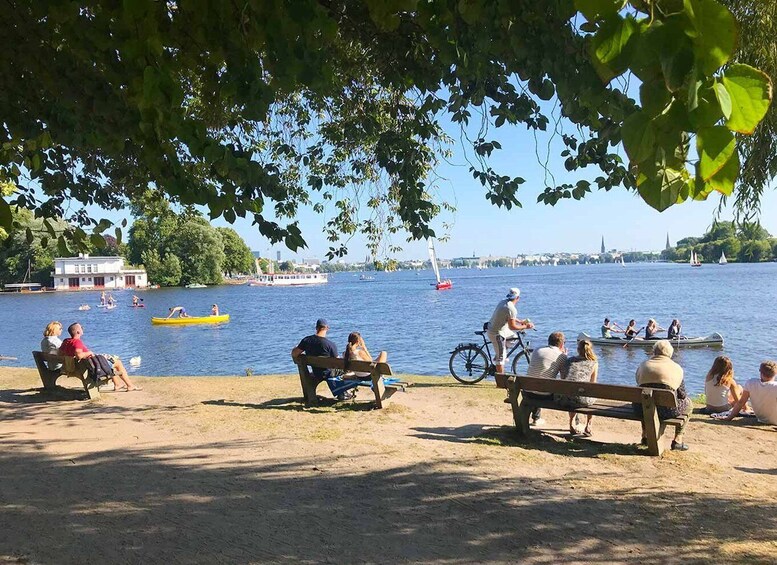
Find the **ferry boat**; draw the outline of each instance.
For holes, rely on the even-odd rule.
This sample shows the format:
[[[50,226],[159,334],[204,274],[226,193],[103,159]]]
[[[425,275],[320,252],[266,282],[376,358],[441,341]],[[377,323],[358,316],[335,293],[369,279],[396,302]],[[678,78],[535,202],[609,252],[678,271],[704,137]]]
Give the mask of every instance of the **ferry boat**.
[[[275,274],[259,274],[248,282],[248,286],[307,286],[328,283],[328,273],[277,273]]]

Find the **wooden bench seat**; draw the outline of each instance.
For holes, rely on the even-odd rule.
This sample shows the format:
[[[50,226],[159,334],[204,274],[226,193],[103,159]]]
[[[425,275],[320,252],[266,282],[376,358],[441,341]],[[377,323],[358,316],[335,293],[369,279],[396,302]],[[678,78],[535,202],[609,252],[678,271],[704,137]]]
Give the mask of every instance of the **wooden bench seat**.
[[[375,408],[381,409],[384,403],[398,390],[404,390],[410,384],[405,382],[385,383],[383,377],[389,377],[394,376],[389,363],[377,363],[366,361],[350,361],[347,368],[348,372],[370,373],[370,380],[364,383],[370,383],[374,396]],[[318,405],[318,398],[315,391],[322,381],[315,377],[309,369],[313,367],[334,370],[345,371],[345,361],[341,358],[300,355],[294,360],[298,368],[305,406],[313,406]],[[344,381],[349,378],[346,373],[343,377]]]
[[[506,383],[515,423],[520,435],[528,434],[530,414],[534,408],[540,408],[568,412],[572,409],[575,413],[626,420],[643,421],[649,454],[658,456],[662,454],[664,447],[660,440],[667,426],[681,426],[688,420],[687,416],[660,420],[656,408],[661,407],[677,408],[674,391],[645,387],[627,386],[532,377],[517,375],[501,374],[497,379]],[[525,395],[523,391],[590,397],[597,400],[591,406],[571,409],[556,402],[552,397],[542,398]],[[643,417],[635,413],[631,403],[638,403],[642,405]]]
[[[78,378],[82,383],[84,388],[90,400],[99,399],[100,395],[98,384],[88,376],[88,363],[85,359],[79,360],[74,357],[62,356],[33,350],[32,354],[42,381],[44,389],[56,389],[56,380],[62,376]],[[53,371],[48,368],[47,362],[49,363],[62,365],[61,369]]]

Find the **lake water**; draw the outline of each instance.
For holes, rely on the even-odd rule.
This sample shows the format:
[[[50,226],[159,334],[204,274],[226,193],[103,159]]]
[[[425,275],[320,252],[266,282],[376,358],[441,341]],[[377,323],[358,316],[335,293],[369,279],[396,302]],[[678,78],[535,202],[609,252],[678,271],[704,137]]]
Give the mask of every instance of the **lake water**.
[[[0,319],[5,330],[0,354],[19,357],[18,365],[32,366],[31,350],[38,349],[44,326],[53,319],[66,325],[79,320],[85,328],[84,340],[93,351],[115,353],[126,359],[141,355],[142,364],[131,372],[146,375],[219,375],[252,374],[296,373],[289,354],[300,338],[313,332],[316,318],[325,317],[331,325],[330,336],[342,351],[349,331],[360,330],[373,354],[386,348],[394,372],[447,376],[449,354],[458,343],[481,339],[475,335],[511,286],[522,288],[519,316],[532,318],[539,331],[531,334],[533,345],[544,344],[550,331],[563,330],[570,341],[582,330],[596,335],[604,315],[625,326],[629,318],[636,318],[640,327],[652,316],[665,328],[674,316],[682,319],[684,335],[693,336],[720,332],[726,339],[722,352],[731,357],[739,380],[756,376],[761,360],[777,357],[777,263],[765,264],[692,267],[672,264],[590,265],[478,270],[453,270],[442,273],[455,281],[453,290],[435,291],[429,284],[432,272],[374,273],[375,281],[365,282],[350,272],[330,275],[330,284],[307,288],[276,288],[225,286],[203,289],[163,289],[140,292],[146,308],[130,308],[132,292],[116,292],[119,305],[112,311],[96,308],[100,294],[93,292],[0,295]],[[643,349],[600,348],[600,382],[632,384],[635,367],[647,356]],[[222,312],[231,314],[231,323],[215,326],[151,326],[150,317],[166,315],[168,306],[184,305],[191,315],[208,315],[212,303],[218,303]],[[676,352],[676,360],[685,368],[687,385],[694,393],[703,391],[703,378],[720,349],[695,349]],[[86,302],[93,308],[83,313],[76,308]]]

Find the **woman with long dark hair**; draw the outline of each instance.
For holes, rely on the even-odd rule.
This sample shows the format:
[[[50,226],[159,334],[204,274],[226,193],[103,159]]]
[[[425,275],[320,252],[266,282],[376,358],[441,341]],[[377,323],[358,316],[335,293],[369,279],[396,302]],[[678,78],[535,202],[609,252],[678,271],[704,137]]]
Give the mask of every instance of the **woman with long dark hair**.
[[[348,341],[343,356],[346,370],[348,370],[348,365],[350,360],[360,361],[364,361],[380,363],[387,361],[387,352],[382,350],[374,361],[364,341],[364,340],[359,332],[351,332],[348,337]],[[353,372],[354,376],[361,378],[369,377],[371,373],[359,372]]]

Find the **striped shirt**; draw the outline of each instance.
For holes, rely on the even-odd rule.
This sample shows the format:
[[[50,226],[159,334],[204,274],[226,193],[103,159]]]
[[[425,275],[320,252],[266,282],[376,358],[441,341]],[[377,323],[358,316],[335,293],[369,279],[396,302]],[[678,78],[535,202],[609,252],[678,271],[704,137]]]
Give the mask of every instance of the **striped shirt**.
[[[531,356],[529,365],[526,376],[533,377],[549,378],[552,379],[558,377],[561,371],[567,365],[567,356],[557,346],[544,346],[534,350]],[[548,393],[548,397],[553,395]],[[537,394],[546,394],[544,393],[534,393]]]

